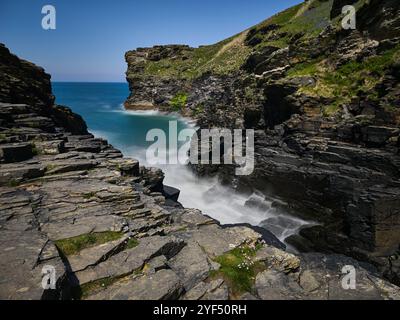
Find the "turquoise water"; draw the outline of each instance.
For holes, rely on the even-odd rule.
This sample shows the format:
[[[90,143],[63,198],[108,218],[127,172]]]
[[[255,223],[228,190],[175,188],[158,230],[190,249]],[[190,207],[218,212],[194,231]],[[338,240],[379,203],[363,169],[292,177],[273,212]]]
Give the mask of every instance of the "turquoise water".
[[[62,83],[56,82],[52,84],[53,88],[53,92],[56,97],[56,103],[68,106],[75,112],[81,115],[87,123],[90,132],[97,136],[105,137],[112,145],[121,150],[126,155],[133,155],[143,161],[145,157],[145,149],[153,143],[146,141],[146,135],[149,130],[156,128],[161,129],[168,134],[169,130],[169,121],[174,120],[178,120],[178,131],[187,127],[187,125],[183,120],[173,116],[160,115],[154,112],[135,113],[125,111],[122,104],[129,95],[128,85],[125,83]]]
[[[187,121],[176,116],[168,115],[162,115],[156,112],[135,113],[124,110],[123,103],[129,95],[128,86],[124,83],[53,83],[53,92],[56,97],[56,103],[68,106],[75,112],[83,116],[88,125],[89,131],[95,135],[106,139],[126,156],[138,159],[144,165],[149,165],[146,161],[146,149],[152,142],[146,142],[146,135],[149,130],[156,128],[161,129],[168,133],[169,121],[178,120],[178,131],[189,126]],[[175,187],[181,190],[179,201],[187,208],[196,208],[224,224],[247,223],[268,228],[281,240],[296,232],[305,222],[285,214],[272,207],[270,201],[266,200],[262,194],[256,193],[249,197],[234,193],[220,185],[215,179],[198,178],[184,165],[158,165],[165,173],[164,183]],[[261,203],[259,208],[245,206],[248,199]]]

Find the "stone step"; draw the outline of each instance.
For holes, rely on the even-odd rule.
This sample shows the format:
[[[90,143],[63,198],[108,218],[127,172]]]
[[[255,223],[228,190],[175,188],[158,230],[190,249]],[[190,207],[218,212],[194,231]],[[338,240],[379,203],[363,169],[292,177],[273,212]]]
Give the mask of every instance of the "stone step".
[[[35,153],[34,152],[33,145],[30,143],[12,143],[10,144],[4,144],[0,145],[0,161],[7,162],[7,163],[24,161],[29,159],[33,157]]]
[[[87,268],[87,267],[96,265],[106,260],[111,256],[119,252],[126,245],[126,241],[130,238],[128,236],[124,236],[119,239],[114,241],[109,242],[96,246],[84,249],[77,254],[67,257],[68,263],[70,267],[70,272],[76,272],[81,271]]]

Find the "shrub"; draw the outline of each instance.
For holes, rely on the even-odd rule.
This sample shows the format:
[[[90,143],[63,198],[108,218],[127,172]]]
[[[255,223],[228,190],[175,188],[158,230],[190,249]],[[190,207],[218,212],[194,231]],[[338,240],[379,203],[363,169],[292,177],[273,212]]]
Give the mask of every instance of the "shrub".
[[[186,106],[188,97],[186,93],[180,92],[181,93],[177,93],[170,101],[170,105],[173,110],[178,112],[183,110]]]

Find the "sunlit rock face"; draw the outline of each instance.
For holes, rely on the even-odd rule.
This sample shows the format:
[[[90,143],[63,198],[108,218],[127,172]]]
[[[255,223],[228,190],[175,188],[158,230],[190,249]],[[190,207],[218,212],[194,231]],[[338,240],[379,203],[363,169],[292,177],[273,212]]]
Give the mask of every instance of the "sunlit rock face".
[[[131,95],[127,102],[145,101],[152,107],[169,111],[177,111],[195,118],[201,128],[219,127],[226,128],[252,128],[256,130],[256,168],[253,175],[239,178],[234,176],[234,168],[227,166],[192,165],[199,175],[217,175],[223,183],[241,191],[262,191],[267,196],[278,196],[287,202],[293,214],[319,222],[319,226],[302,230],[300,235],[287,240],[300,249],[343,253],[377,264],[392,281],[399,282],[397,262],[393,260],[399,249],[400,214],[398,208],[400,169],[399,147],[400,101],[400,52],[399,6],[397,1],[351,1],[306,1],[279,14],[233,37],[213,45],[193,49],[185,46],[157,47],[127,52],[126,57],[128,65],[127,78],[131,88]],[[343,5],[353,5],[356,10],[356,30],[342,29]],[[186,103],[177,109],[172,107],[175,95],[184,92],[187,97]],[[262,225],[268,227],[268,221]]]

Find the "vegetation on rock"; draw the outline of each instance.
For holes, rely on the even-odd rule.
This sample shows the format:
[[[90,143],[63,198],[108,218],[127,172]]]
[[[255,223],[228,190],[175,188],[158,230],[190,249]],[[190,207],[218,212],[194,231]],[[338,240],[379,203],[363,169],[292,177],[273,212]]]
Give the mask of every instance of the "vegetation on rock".
[[[265,269],[264,263],[254,261],[255,256],[259,247],[257,246],[254,248],[247,246],[243,246],[234,249],[214,259],[220,266],[219,270],[210,272],[211,279],[218,278],[224,279],[232,291],[232,295],[237,296],[245,292],[250,292],[253,287],[256,275]]]
[[[172,109],[173,110],[177,112],[183,111],[186,106],[187,102],[188,96],[186,93],[180,92],[181,93],[177,93],[170,101],[170,105]]]
[[[66,239],[58,240],[56,241],[56,245],[61,252],[66,256],[73,255],[78,253],[84,249],[119,239],[124,235],[120,232],[106,231],[108,232],[93,233],[85,234],[75,237]]]

